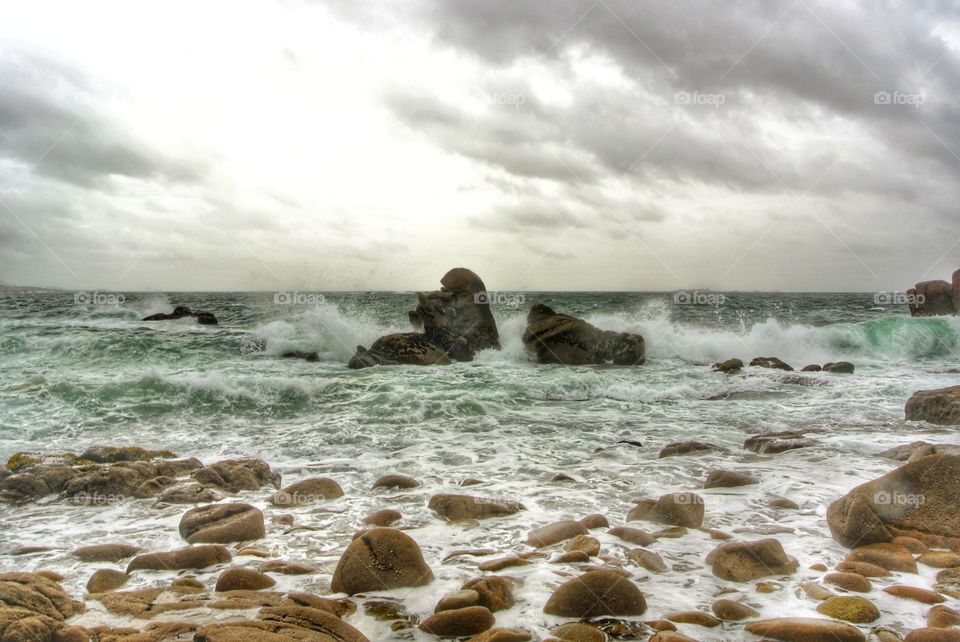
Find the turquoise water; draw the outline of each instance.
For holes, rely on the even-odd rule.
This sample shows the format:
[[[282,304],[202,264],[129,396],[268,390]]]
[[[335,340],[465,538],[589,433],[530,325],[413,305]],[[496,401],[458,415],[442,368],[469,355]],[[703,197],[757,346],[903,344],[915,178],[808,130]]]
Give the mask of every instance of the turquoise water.
[[[960,320],[954,318],[911,319],[904,307],[876,306],[872,294],[791,294],[727,293],[722,305],[675,305],[672,293],[516,293],[494,308],[504,350],[480,353],[474,362],[441,367],[380,367],[352,372],[345,365],[357,346],[389,332],[409,331],[405,313],[416,305],[413,293],[326,293],[318,305],[278,305],[272,293],[127,294],[118,305],[76,305],[71,294],[0,295],[0,458],[21,450],[76,451],[98,442],[164,448],[208,461],[225,456],[260,456],[282,472],[287,482],[316,473],[333,476],[347,495],[321,510],[303,509],[302,518],[322,529],[323,537],[268,535],[268,545],[293,558],[333,565],[363,514],[393,504],[367,490],[379,474],[402,471],[425,483],[399,506],[437,572],[439,585],[408,597],[411,608],[429,611],[440,593],[471,576],[469,562],[440,566],[442,555],[457,546],[519,550],[529,527],[598,511],[620,520],[637,497],[698,488],[710,467],[748,468],[764,480],[759,486],[705,492],[709,526],[761,530],[772,525],[793,529],[780,538],[802,567],[843,554],[825,531],[825,505],[852,486],[890,470],[893,463],[871,456],[881,449],[917,439],[956,441],[950,430],[903,421],[903,404],[912,391],[957,384],[960,376]],[[180,508],[159,517],[145,502],[119,506],[67,509],[48,502],[28,510],[0,507],[0,519],[17,519],[8,545],[44,542],[64,550],[76,539],[125,538],[156,548],[179,546],[175,525]],[[608,329],[642,333],[647,342],[648,364],[634,368],[541,366],[531,362],[519,342],[527,309],[539,301]],[[424,508],[430,493],[453,491],[466,476],[489,481],[477,493],[522,499],[529,510],[487,529],[463,529],[440,523]],[[537,565],[516,573],[526,578],[519,606],[497,618],[500,626],[522,625],[546,632],[549,620],[538,611],[557,578]],[[753,368],[733,377],[709,371],[714,360],[776,355],[795,366],[847,359],[857,366],[856,374],[792,373]],[[769,458],[742,451],[743,440],[759,431],[811,429],[821,446]],[[706,578],[698,591],[685,590],[682,575],[656,578],[650,612],[708,607],[714,584]],[[656,459],[663,444],[686,439],[708,440],[728,448],[731,454]],[[221,324],[201,327],[189,319],[145,324],[138,319],[178,304],[213,311]],[[713,544],[689,538],[664,543],[658,552],[677,564],[698,560]],[[814,614],[811,604],[789,595],[750,597],[771,614]],[[769,494],[789,495],[805,509],[784,517],[761,507]],[[49,568],[77,565],[56,552],[33,561],[0,557],[0,563]],[[282,578],[296,588],[323,591],[330,577]],[[319,363],[277,357],[293,349],[319,351]],[[360,616],[355,624],[377,640],[390,637]],[[549,484],[549,478],[562,470],[580,481],[573,485]],[[922,621],[921,611],[901,614],[897,627]],[[725,639],[721,633],[697,631],[699,640]],[[267,491],[242,498],[265,506]],[[616,445],[622,438],[643,442],[640,448]]]

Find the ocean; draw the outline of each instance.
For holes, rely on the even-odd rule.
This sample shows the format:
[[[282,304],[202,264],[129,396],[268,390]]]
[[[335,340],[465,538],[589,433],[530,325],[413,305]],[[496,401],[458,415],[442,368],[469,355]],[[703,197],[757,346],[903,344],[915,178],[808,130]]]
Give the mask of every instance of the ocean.
[[[367,346],[384,333],[410,331],[406,313],[417,305],[413,292],[214,293],[123,294],[122,300],[57,293],[0,295],[0,455],[5,460],[17,451],[78,452],[95,443],[168,449],[209,462],[228,457],[260,457],[283,474],[285,484],[314,474],[335,478],[346,492],[342,499],[288,510],[310,528],[287,533],[272,527],[263,545],[276,555],[327,569],[312,576],[278,576],[279,587],[329,594],[330,572],[364,516],[379,508],[396,507],[438,578],[431,586],[402,591],[407,610],[423,617],[438,598],[477,574],[475,558],[441,562],[454,549],[490,547],[504,554],[525,550],[526,533],[538,525],[599,512],[618,526],[638,498],[691,489],[706,499],[706,525],[750,540],[773,534],[801,564],[796,577],[768,595],[744,586],[745,595],[764,615],[819,616],[797,587],[817,561],[833,566],[847,551],[831,539],[824,515],[828,504],[851,488],[897,466],[874,453],[914,440],[955,441],[955,430],[904,421],[903,405],[913,391],[957,384],[960,373],[960,317],[910,318],[906,306],[879,305],[873,293],[697,293],[678,304],[673,293],[511,293],[493,300],[503,350],[480,352],[474,362],[432,367],[402,366],[350,370],[345,366],[358,344]],[[71,506],[51,497],[34,504],[0,507],[5,534],[0,568],[26,570],[53,568],[67,576],[64,586],[79,596],[93,567],[66,554],[81,543],[128,540],[155,551],[182,546],[176,526],[185,507],[154,509],[151,500],[126,500],[101,506]],[[535,302],[580,317],[603,329],[642,333],[646,341],[648,363],[638,367],[567,367],[532,363],[520,343],[527,311]],[[701,532],[659,541],[654,547],[671,569],[662,575],[631,568],[648,601],[647,620],[678,610],[708,609],[723,582],[710,575],[702,557],[717,543]],[[524,626],[544,636],[558,620],[542,614],[542,606],[566,569],[544,562],[504,571],[518,580],[516,607],[497,614],[498,626]],[[446,525],[426,508],[428,498],[442,491],[521,500],[527,510],[506,518],[465,525]],[[710,371],[711,363],[735,357],[747,362],[755,356],[778,356],[794,366],[843,360],[856,364],[855,374],[780,371],[753,367],[733,376]],[[757,432],[807,430],[817,446],[774,455],[758,455],[742,448],[744,440]],[[923,625],[927,607],[878,592],[874,601],[885,614],[877,623],[906,631]],[[754,487],[702,490],[706,473],[716,467],[748,471],[761,479]],[[143,323],[140,318],[176,305],[214,312],[220,325],[203,327],[191,319]],[[660,447],[684,439],[712,442],[727,451],[658,459]],[[371,492],[371,484],[380,474],[408,474],[424,484],[413,491]],[[372,639],[410,639],[360,611],[349,621]],[[699,640],[737,639],[731,631],[682,625]],[[51,546],[52,552],[11,558],[9,550],[27,544]],[[767,500],[777,494],[799,503],[798,511],[771,509]],[[921,575],[896,579],[930,587],[935,570],[921,567]],[[266,509],[270,488],[238,497]],[[290,350],[317,351],[317,362],[279,357]],[[625,543],[601,534],[605,551],[616,552]],[[124,588],[147,586],[157,578],[146,572]],[[463,490],[458,483],[474,477],[486,483]],[[83,618],[120,619],[95,610]],[[550,481],[558,472],[574,477],[572,482]]]

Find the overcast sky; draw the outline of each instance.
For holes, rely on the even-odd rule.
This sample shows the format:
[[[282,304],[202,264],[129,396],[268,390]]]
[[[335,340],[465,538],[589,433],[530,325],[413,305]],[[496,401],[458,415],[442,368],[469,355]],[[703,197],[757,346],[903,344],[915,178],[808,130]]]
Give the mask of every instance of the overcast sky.
[[[120,290],[430,289],[451,266],[477,270],[491,290],[674,290],[679,288],[892,291],[923,279],[947,278],[960,263],[960,6],[957,2],[764,0],[721,3],[714,0],[475,0],[179,2],[88,2],[29,0],[0,8],[0,279],[6,283]]]

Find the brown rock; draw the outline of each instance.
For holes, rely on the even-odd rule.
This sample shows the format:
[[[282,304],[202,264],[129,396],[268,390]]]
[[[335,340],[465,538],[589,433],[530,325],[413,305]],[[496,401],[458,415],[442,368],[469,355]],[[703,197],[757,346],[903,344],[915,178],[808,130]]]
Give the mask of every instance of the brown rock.
[[[550,563],[560,564],[583,563],[589,562],[590,557],[586,551],[566,551],[550,559]]]
[[[919,391],[912,394],[905,406],[905,416],[907,420],[920,421],[941,425],[960,425],[960,386],[952,386],[947,388]]]
[[[602,631],[595,627],[584,623],[574,622],[559,626],[551,630],[552,635],[565,642],[606,642],[607,637]]]
[[[566,543],[564,547],[564,551],[580,551],[585,552],[588,556],[593,557],[599,555],[600,549],[600,541],[594,537],[586,535],[578,535]]]
[[[722,362],[714,363],[712,367],[712,371],[717,371],[725,373],[735,373],[740,371],[744,366],[743,361],[735,357]]]
[[[704,454],[710,452],[722,452],[726,450],[719,446],[705,442],[693,441],[686,441],[682,442],[676,442],[665,445],[660,451],[658,457],[662,458],[692,454]]]
[[[219,501],[223,498],[221,494],[196,482],[191,481],[171,486],[160,492],[157,498],[157,503],[178,504],[187,504],[210,503]]]
[[[918,573],[917,565],[912,555],[906,548],[890,543],[879,543],[860,546],[852,550],[845,558],[844,562],[865,562],[892,571],[911,573]]]
[[[199,469],[192,476],[194,480],[206,486],[213,487],[232,493],[258,490],[265,485],[269,485],[279,489],[281,476],[271,470],[268,464],[261,459],[247,458],[249,459],[224,460]]]
[[[511,515],[524,509],[523,505],[515,501],[497,500],[467,495],[440,494],[432,496],[427,506],[448,521],[460,521],[468,519],[481,519]]]
[[[586,573],[563,584],[557,588],[548,600],[544,608],[544,613],[564,617],[587,618],[609,615],[642,615],[646,608],[644,596],[638,588],[628,579],[614,572],[599,570]]]
[[[532,546],[539,548],[549,546],[574,537],[587,534],[587,528],[580,522],[569,520],[552,523],[535,529],[530,532],[527,539],[527,543]]]
[[[697,642],[699,641],[674,631],[659,631],[649,638],[649,642]]]
[[[494,612],[511,608],[515,604],[510,581],[505,578],[497,576],[484,576],[467,581],[460,589],[474,591],[478,594],[478,604]]]
[[[263,573],[275,573],[287,575],[303,575],[316,573],[317,569],[307,565],[281,560],[270,560],[260,565],[258,570]]]
[[[787,498],[781,497],[772,497],[769,502],[769,506],[773,508],[792,510],[797,510],[801,507],[797,503]]]
[[[721,544],[707,556],[706,561],[712,568],[713,574],[723,579],[742,582],[770,576],[792,574],[798,567],[797,560],[787,556],[780,542],[771,538],[750,542],[734,542]]]
[[[955,568],[939,571],[936,577],[937,581],[935,588],[940,592],[950,596],[956,599],[960,599],[960,568]]]
[[[373,489],[380,488],[393,489],[391,488],[408,489],[420,486],[419,482],[411,477],[399,474],[390,474],[379,477],[373,484]]]
[[[755,618],[759,616],[759,612],[751,607],[736,601],[729,599],[718,599],[712,604],[711,609],[716,617],[725,621],[738,621]]]
[[[844,572],[855,573],[867,577],[886,577],[891,575],[890,571],[874,564],[863,562],[842,562],[836,566],[838,571]]]
[[[910,551],[913,554],[921,554],[929,552],[929,548],[921,541],[911,537],[901,536],[893,538],[890,543],[898,545],[903,547]]]
[[[590,514],[578,521],[590,530],[597,528],[609,528],[609,523],[606,517],[601,514]]]
[[[938,605],[931,608],[927,615],[927,623],[930,628],[947,628],[956,626],[960,626],[960,611],[942,605]]]
[[[364,520],[364,524],[384,527],[389,526],[402,518],[402,515],[399,511],[391,509],[382,509],[367,516]]]
[[[190,543],[225,543],[254,540],[266,536],[263,514],[259,509],[244,503],[229,503],[204,506],[188,510],[181,518],[179,529],[180,535]]]
[[[215,590],[219,592],[238,590],[259,590],[269,588],[275,585],[276,581],[263,573],[252,569],[240,567],[235,567],[225,570],[218,578]]]
[[[845,590],[854,592],[867,593],[872,590],[872,584],[867,578],[859,574],[851,573],[838,572],[826,575],[823,579],[826,583],[837,586]]]
[[[13,609],[18,608],[34,613],[42,619],[47,618],[60,623],[84,610],[83,604],[70,598],[56,582],[35,573],[17,572],[0,573],[0,604]],[[13,642],[18,638],[10,638],[9,630],[4,633],[4,640],[9,639]],[[62,624],[56,624],[58,629]]]
[[[187,547],[165,552],[140,554],[132,559],[125,572],[129,573],[135,570],[168,570],[199,569],[230,561],[232,556],[227,548],[217,545],[202,545]]]
[[[679,624],[693,624],[708,628],[712,628],[720,625],[721,621],[710,614],[700,611],[684,611],[665,615],[664,618]]]
[[[334,480],[323,476],[305,479],[285,487],[273,495],[269,501],[276,506],[292,506],[305,505],[337,498],[344,496],[342,487]]]
[[[479,595],[476,591],[470,590],[460,590],[446,595],[437,603],[434,612],[438,612],[448,610],[455,610],[477,605],[479,602]]]
[[[517,628],[494,628],[469,638],[468,642],[526,642],[533,639],[533,635],[528,630]]]
[[[433,573],[425,561],[418,545],[413,539],[399,530],[387,528],[375,528],[364,533],[350,544],[340,559],[333,576],[331,587],[334,592],[342,592],[351,595],[362,592],[405,587],[423,586],[433,581]]]
[[[659,554],[641,548],[632,550],[626,554],[627,558],[634,562],[646,570],[657,573],[668,571],[668,568]]]
[[[99,544],[81,547],[72,551],[72,555],[85,562],[116,562],[131,557],[142,550],[138,547],[126,544]]]
[[[928,552],[920,555],[917,559],[917,562],[933,568],[947,568],[960,567],[960,554],[953,552]]]
[[[883,591],[894,596],[912,600],[927,604],[936,604],[944,602],[945,598],[939,593],[918,587],[902,585],[894,585],[883,588]]]
[[[904,642],[960,642],[960,630],[956,629],[926,628],[912,630],[904,639]]]
[[[758,435],[748,438],[744,443],[744,448],[760,454],[774,454],[796,449],[814,446],[818,443],[804,436],[803,432],[785,431]]]
[[[874,604],[865,598],[854,596],[839,596],[828,599],[817,606],[817,611],[833,618],[855,623],[871,623],[880,617],[880,612]]]
[[[863,633],[853,626],[835,621],[812,618],[775,618],[746,624],[745,631],[768,639],[788,642],[865,642],[866,638]]]
[[[855,367],[852,363],[845,361],[841,361],[837,362],[830,362],[823,365],[822,370],[828,372],[851,374],[855,372]]]
[[[704,489],[715,488],[737,487],[756,484],[760,481],[753,476],[742,472],[726,470],[713,470],[708,473],[707,479],[704,485]]]
[[[702,526],[704,514],[704,503],[702,497],[692,492],[679,492],[661,496],[657,501],[648,500],[639,502],[635,508],[631,510],[627,517],[627,521],[640,520],[646,520],[669,525],[698,528]]]
[[[607,534],[617,537],[627,542],[641,546],[647,546],[656,542],[656,538],[642,529],[627,527],[616,527],[607,531]]]
[[[495,623],[495,619],[492,613],[487,608],[480,606],[473,606],[465,608],[443,611],[430,616],[419,625],[420,630],[440,636],[462,636],[478,634],[492,628]]]
[[[89,579],[86,586],[87,593],[100,593],[116,589],[123,585],[129,580],[130,576],[123,572],[112,569],[103,568],[94,572]]]
[[[496,572],[508,568],[518,566],[530,565],[530,560],[514,555],[487,561],[478,565],[479,570],[487,572]]]
[[[836,596],[836,594],[814,582],[806,581],[801,583],[800,587],[809,598],[816,601],[822,601]]]
[[[931,455],[906,464],[888,474],[853,489],[844,497],[832,503],[827,510],[827,519],[834,539],[847,546],[889,542],[896,536],[909,536],[935,547],[960,548],[960,511],[955,510],[960,503],[960,455]]]

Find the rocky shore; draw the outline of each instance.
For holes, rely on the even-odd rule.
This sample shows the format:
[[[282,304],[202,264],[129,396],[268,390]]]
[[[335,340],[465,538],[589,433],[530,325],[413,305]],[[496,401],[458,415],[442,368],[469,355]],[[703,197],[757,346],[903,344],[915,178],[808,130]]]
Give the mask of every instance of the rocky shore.
[[[937,642],[960,638],[960,445],[916,441],[875,454],[889,463],[889,473],[854,487],[825,506],[801,506],[803,498],[757,494],[758,477],[733,465],[708,469],[699,488],[677,488],[660,496],[638,497],[625,513],[595,497],[595,512],[535,523],[524,535],[503,527],[529,510],[524,498],[492,495],[485,480],[463,479],[455,492],[429,492],[421,481],[392,470],[366,481],[366,489],[345,490],[335,477],[306,475],[287,480],[267,462],[254,458],[204,462],[169,452],[130,447],[93,447],[79,453],[20,453],[0,475],[0,498],[29,520],[34,507],[62,506],[81,511],[109,506],[146,515],[138,534],[89,540],[81,535],[69,550],[22,539],[16,523],[7,524],[4,555],[23,563],[0,574],[0,641],[135,642],[190,640],[215,642],[462,638],[475,641],[636,639],[657,641],[730,640]],[[712,507],[720,493],[740,493],[780,520],[804,510],[824,521],[843,554],[784,547],[791,529],[757,525],[747,512],[738,523],[718,524]],[[743,455],[775,460],[820,444],[818,431],[761,433],[744,440]],[[943,424],[951,422],[955,389],[922,392],[907,405],[907,417]],[[729,450],[707,442],[663,443],[658,458],[672,461],[735,456]],[[673,605],[657,596],[662,579],[685,578],[682,591],[695,597],[696,609]],[[370,495],[377,510],[354,514],[333,509],[352,492]],[[330,513],[353,530],[332,532],[314,526],[316,516]],[[898,622],[904,612],[925,618],[926,627],[906,627]],[[452,530],[463,546],[436,545],[432,540]],[[559,473],[546,484],[578,484],[573,476]]]

